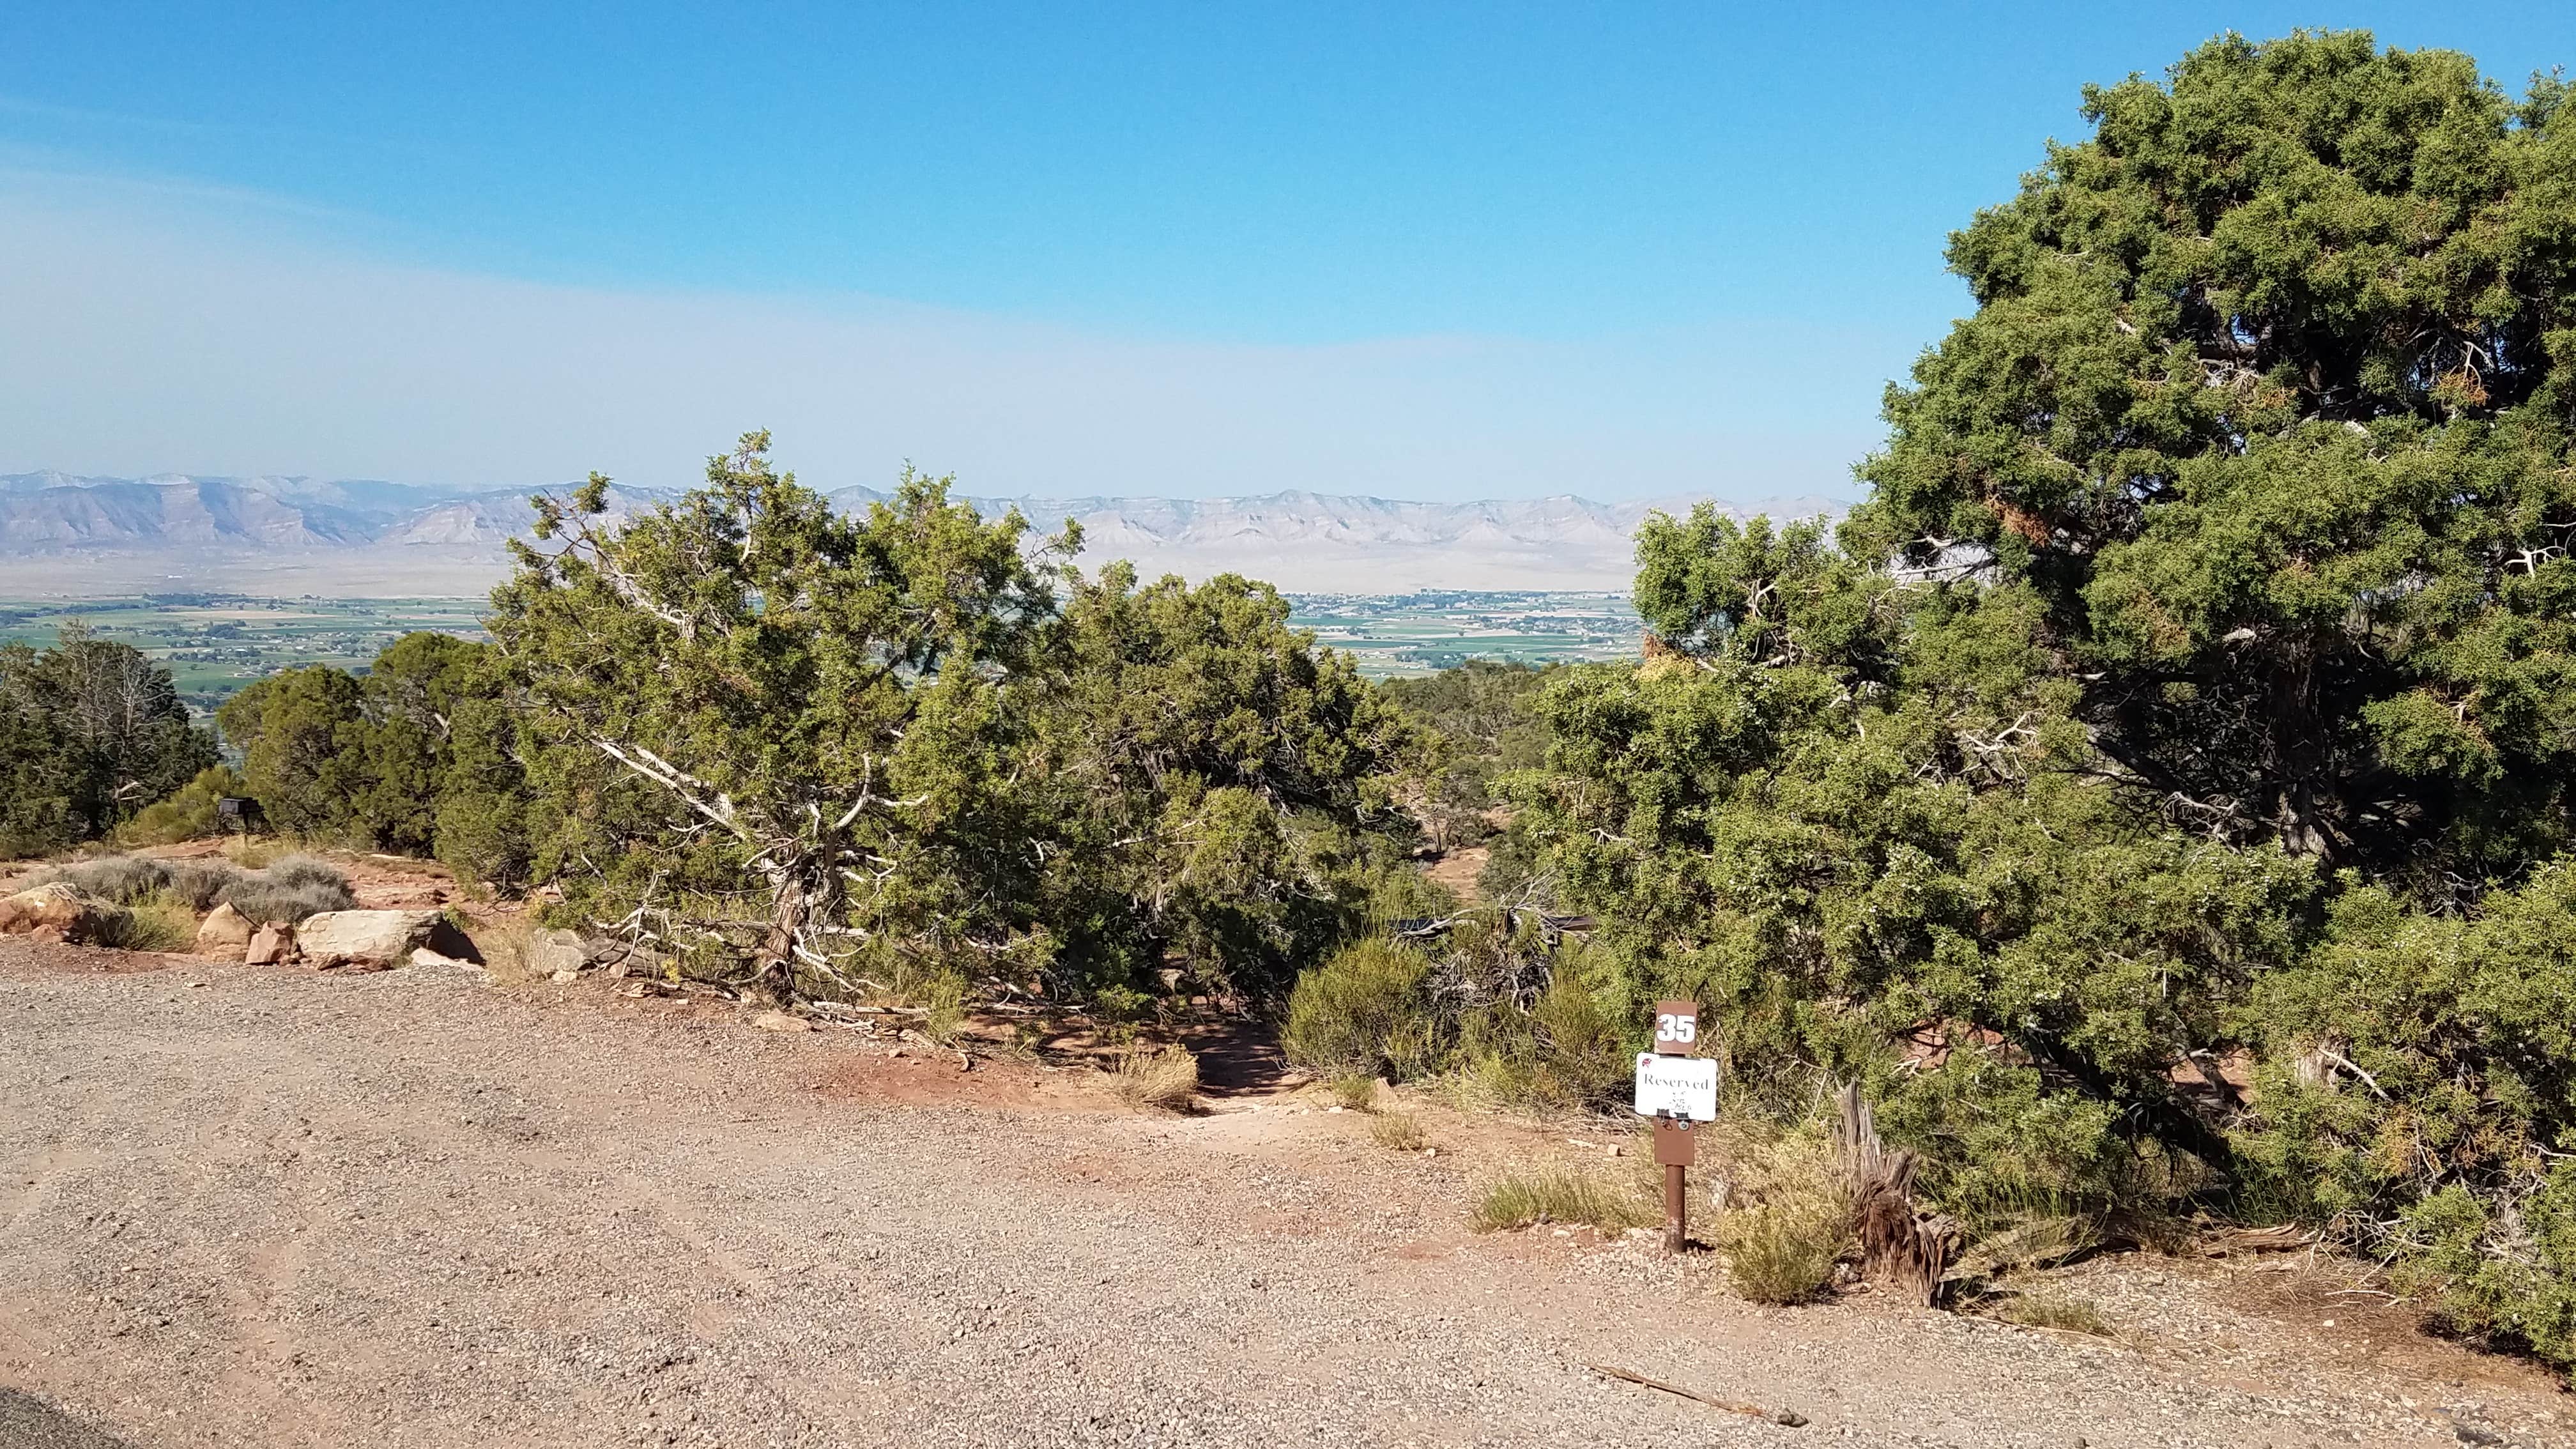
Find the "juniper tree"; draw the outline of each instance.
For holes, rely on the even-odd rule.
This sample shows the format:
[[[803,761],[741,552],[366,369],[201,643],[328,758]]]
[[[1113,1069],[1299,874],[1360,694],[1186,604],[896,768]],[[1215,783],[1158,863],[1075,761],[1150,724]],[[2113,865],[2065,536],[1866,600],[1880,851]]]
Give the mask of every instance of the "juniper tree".
[[[1037,695],[1017,791],[1030,850],[1043,857],[1026,910],[1057,938],[1075,980],[1129,990],[1168,959],[1210,988],[1272,994],[1356,928],[1386,888],[1412,879],[1396,862],[1415,836],[1414,822],[1393,804],[1397,781],[1420,770],[1423,738],[1341,655],[1289,624],[1289,604],[1270,586],[1226,574],[1194,587],[1173,576],[1139,587],[1130,566],[1112,563],[1093,578],[1068,577],[1066,609],[1047,640],[1044,691]]]
[[[40,650],[20,644],[0,647],[0,786],[0,846],[14,853],[50,850],[102,835],[215,762],[215,744],[209,732],[193,724],[168,670],[123,642],[98,637],[75,622],[64,627],[54,647]]]
[[[2257,46],[2230,35],[2186,55],[2163,85],[2141,78],[2084,93],[2089,138],[2054,148],[2012,201],[1979,214],[1948,251],[1978,306],[1887,400],[1891,442],[1861,470],[1875,488],[1854,522],[1856,550],[2028,587],[2044,611],[2039,637],[2084,691],[2078,710],[2109,773],[2216,840],[2276,839],[2295,852],[2462,900],[2566,843],[2576,743],[2576,533],[2576,224],[2576,114],[2563,81],[2540,78],[2518,104],[2456,52],[2377,50],[2367,32],[2305,33]]]
[[[538,499],[537,545],[516,545],[517,573],[494,594],[489,626],[524,709],[536,873],[564,885],[569,905],[594,920],[779,989],[802,983],[847,990],[868,970],[1008,947],[1007,880],[1025,851],[988,829],[1011,766],[1005,746],[1015,695],[1034,686],[1032,654],[1056,605],[1016,511],[989,522],[947,497],[947,481],[906,473],[892,498],[850,518],[769,465],[766,433],[709,462],[704,488],[616,527],[604,521],[606,479],[595,475],[567,499]]]

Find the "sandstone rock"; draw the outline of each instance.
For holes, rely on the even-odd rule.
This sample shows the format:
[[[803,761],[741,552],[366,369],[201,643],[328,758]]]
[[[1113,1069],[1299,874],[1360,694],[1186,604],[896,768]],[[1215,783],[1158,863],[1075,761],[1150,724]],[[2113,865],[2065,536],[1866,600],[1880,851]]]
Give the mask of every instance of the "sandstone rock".
[[[21,891],[0,900],[0,933],[31,935],[51,940],[78,943],[94,939],[100,924],[115,908],[85,896],[66,883],[54,882]]]
[[[216,906],[200,925],[195,942],[195,954],[234,960],[242,959],[253,934],[252,924],[227,902]]]
[[[761,1029],[780,1032],[806,1032],[814,1029],[814,1024],[807,1019],[776,1011],[765,1011],[754,1016],[751,1024]]]
[[[580,936],[571,930],[558,928],[542,928],[530,933],[523,954],[524,964],[531,974],[555,977],[564,972],[577,972],[585,963],[588,953]]]
[[[287,960],[295,952],[295,938],[291,928],[275,925],[264,925],[254,932],[246,948],[245,959],[247,964],[257,965],[274,964]]]
[[[437,912],[421,910],[352,910],[319,913],[306,918],[296,929],[297,948],[307,963],[324,968],[348,965],[383,967],[405,960],[415,947],[429,943],[441,919]]]
[[[449,969],[480,975],[484,969],[475,963],[443,954],[425,945],[412,950],[408,958],[409,965],[416,968]]]

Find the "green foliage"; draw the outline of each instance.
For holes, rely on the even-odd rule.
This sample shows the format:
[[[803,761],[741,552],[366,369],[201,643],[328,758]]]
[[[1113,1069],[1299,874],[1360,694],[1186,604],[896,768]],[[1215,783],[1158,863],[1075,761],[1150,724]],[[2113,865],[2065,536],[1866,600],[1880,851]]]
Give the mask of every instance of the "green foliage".
[[[267,676],[234,695],[216,713],[224,735],[245,757],[242,785],[261,802],[269,823],[291,835],[413,855],[437,854],[466,882],[485,880],[510,888],[525,882],[530,852],[525,840],[525,789],[515,755],[517,725],[495,657],[488,647],[443,634],[420,632],[403,636],[383,650],[363,676],[316,664]]]
[[[1427,992],[1430,963],[1423,955],[1374,938],[1353,943],[1298,979],[1290,995],[1282,1045],[1291,1062],[1330,1077],[1348,1077],[1367,1083],[1383,1073],[1402,1081],[1436,1055],[1435,1025]]]
[[[782,990],[844,991],[996,976],[1120,1013],[1177,978],[1255,998],[1272,995],[1392,899],[1383,884],[1411,834],[1387,783],[1418,750],[1418,736],[1341,657],[1292,628],[1276,591],[1235,578],[1139,586],[1123,564],[1090,579],[1048,563],[1072,536],[1030,550],[1018,515],[988,521],[947,497],[947,482],[907,474],[892,501],[849,519],[771,468],[756,434],[710,465],[706,490],[615,530],[598,523],[600,482],[565,503],[540,502],[550,552],[525,551],[492,616],[519,734],[485,753],[527,773],[441,810],[441,840],[468,854],[530,839],[529,874],[564,886],[568,913],[655,938],[708,971],[757,977]],[[460,715],[449,779],[476,759]]]
[[[485,684],[474,695],[458,700],[447,718],[444,759],[435,802],[432,847],[437,858],[463,882],[485,881],[509,891],[528,883],[533,860],[526,786],[515,753],[518,723],[499,691],[493,659],[483,659]]]
[[[39,651],[24,645],[0,646],[0,857],[42,854],[106,835],[154,800],[167,795],[215,762],[215,744],[206,731],[192,726],[168,673],[128,645],[97,638],[76,623],[64,625],[54,648]]]
[[[2457,53],[2377,51],[2366,32],[2304,33],[2258,46],[2230,36],[2187,55],[2163,86],[2138,78],[2085,96],[2092,138],[2053,150],[2011,203],[1981,213],[1949,253],[1980,305],[1888,400],[1891,444],[1863,468],[1876,491],[1850,525],[1856,552],[1944,574],[1976,570],[2035,592],[2106,770],[2186,824],[2231,841],[2272,840],[2433,899],[2457,899],[2568,844],[2576,727],[2576,480],[2568,445],[2576,392],[2575,133],[2549,84],[2518,108]]]
[[[363,691],[355,677],[328,665],[310,665],[270,675],[244,688],[220,707],[216,718],[227,740],[245,754],[244,772],[272,825],[289,834],[307,838],[373,843],[366,828],[368,803],[379,793],[371,749],[374,741],[362,708]]]
[[[2448,1185],[2409,1208],[2392,1236],[2400,1255],[2399,1286],[2434,1292],[2444,1314],[2461,1330],[2528,1350],[2563,1370],[2576,1368],[2576,1166],[2562,1159],[2499,1196],[2482,1195],[2461,1184]]]
[[[216,834],[222,826],[216,811],[220,798],[244,796],[250,792],[246,780],[229,765],[218,764],[201,771],[177,791],[145,808],[116,832],[118,842],[128,845],[174,844]]]
[[[1027,874],[1028,845],[1009,836],[1007,748],[1023,698],[1037,686],[1037,648],[1054,600],[1020,548],[1025,525],[1016,514],[988,523],[946,497],[946,482],[906,474],[893,500],[852,519],[768,466],[765,435],[749,435],[735,453],[710,461],[706,488],[615,529],[599,522],[607,480],[595,478],[568,502],[538,499],[541,551],[521,546],[517,576],[495,592],[491,628],[527,714],[522,719],[535,873],[562,884],[570,911],[650,937],[713,970],[755,977],[781,989],[852,990],[869,971],[938,971],[1012,946],[1008,885]]]
[[[2560,861],[2537,871],[2521,889],[2491,893],[2470,917],[2419,914],[2380,887],[2358,887],[2337,900],[2322,940],[2299,966],[2267,980],[2245,1014],[2245,1032],[2263,1046],[2267,1065],[2248,1142],[2266,1169],[2257,1184],[2280,1210],[2320,1220],[2346,1215],[2387,1219],[2423,1194],[2454,1183],[2504,1197],[2537,1174],[2576,1131],[2576,949],[2576,862]]]
[[[2030,591],[2014,585],[1906,584],[1834,551],[1813,527],[1740,526],[1705,511],[1689,520],[1652,522],[1641,535],[1640,607],[1684,656],[1568,670],[1539,699],[1556,739],[1548,770],[1515,776],[1516,833],[1544,863],[1563,902],[1600,918],[1594,998],[1613,1021],[1635,1023],[1658,995],[1697,997],[1745,1099],[1787,1111],[1829,1077],[1878,1083],[1891,1121],[1958,1173],[2018,1141],[2050,1193],[2109,1196],[2140,1128],[2212,1158],[2226,1145],[2174,1082],[2176,1054],[2221,1042],[2229,1004],[2294,950],[2294,916],[2314,889],[2313,871],[2275,849],[2233,849],[2164,828],[2094,774],[2069,682],[2053,672]],[[1947,1072],[1894,1073],[1891,1044],[1924,1032],[1961,1046]],[[2043,1077],[2077,1090],[2078,1112],[2040,1090]]]
[[[1071,981],[1118,984],[1172,961],[1206,984],[1267,997],[1373,915],[1397,914],[1422,902],[1388,895],[1389,884],[1418,879],[1395,863],[1414,826],[1392,803],[1394,778],[1418,767],[1424,740],[1341,656],[1288,626],[1288,603],[1268,586],[1225,575],[1194,588],[1176,577],[1139,587],[1126,565],[1110,565],[1096,580],[1070,579],[1062,616],[1047,637],[1045,688],[1034,697],[1015,805],[1044,862],[1029,886],[1029,913],[1048,924]]]
[[[1600,922],[1580,957],[1557,953],[1462,1023],[1524,1030],[1563,999],[1553,1035],[1583,1037],[1585,1007],[1631,1043],[1654,997],[1696,996],[1741,1112],[1796,1123],[1830,1081],[1862,1081],[1887,1137],[1925,1153],[1920,1188],[1977,1231],[2032,1215],[2147,1216],[2191,1205],[2323,1223],[2390,1256],[2471,1329],[2576,1364],[2567,1151],[2576,1099],[2576,890],[2567,781],[2576,774],[2576,287],[2576,137],[2553,84],[2517,108],[2458,55],[2377,51],[2365,35],[2305,34],[2264,45],[2214,41],[2171,73],[2088,94],[2093,136],[2054,150],[2012,203],[1981,214],[1950,250],[1979,305],[1889,398],[1890,445],[1862,469],[1873,494],[1842,526],[1656,518],[1639,533],[1638,606],[1657,634],[1644,663],[1564,669],[1535,696],[1547,759],[1501,779],[1518,867],[1552,902]]]
[[[1544,724],[1530,707],[1536,692],[1559,667],[1471,659],[1465,665],[1426,676],[1393,679],[1380,686],[1385,696],[1429,731],[1439,743],[1437,768],[1406,803],[1440,850],[1479,845],[1493,833],[1487,816],[1499,802],[1493,784],[1501,773],[1542,765],[1548,741]]]

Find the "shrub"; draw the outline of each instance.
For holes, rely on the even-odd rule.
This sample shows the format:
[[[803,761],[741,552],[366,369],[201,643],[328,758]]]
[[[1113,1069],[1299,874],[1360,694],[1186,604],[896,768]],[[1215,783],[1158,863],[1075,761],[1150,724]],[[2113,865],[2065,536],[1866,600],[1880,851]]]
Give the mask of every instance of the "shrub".
[[[1634,1061],[1627,1039],[1568,965],[1560,965],[1532,1007],[1524,1012],[1506,1000],[1493,1003],[1467,1024],[1465,1040],[1472,1065],[1470,1083],[1473,1094],[1494,1105],[1529,1110],[1570,1110],[1597,1106],[1615,1098],[1631,1079]]]
[[[966,1020],[966,982],[960,977],[947,971],[929,974],[914,990],[915,1004],[927,1008],[922,1029],[935,1041],[945,1046],[954,1042]]]
[[[122,905],[139,901],[168,883],[163,863],[148,858],[119,855],[110,855],[43,869],[30,875],[26,884],[62,883],[96,899]]]
[[[204,911],[216,904],[226,890],[241,878],[241,872],[225,860],[190,860],[162,861],[163,889],[187,903],[192,910]]]
[[[1852,1211],[1847,1180],[1830,1144],[1813,1131],[1775,1132],[1753,1126],[1720,1124],[1712,1133],[1724,1162],[1727,1208],[1718,1221],[1716,1241],[1726,1258],[1730,1282],[1741,1296],[1759,1303],[1792,1304],[1813,1299],[1831,1280],[1835,1266],[1852,1244]]]
[[[2395,1285],[2402,1293],[2431,1295],[2441,1316],[2456,1330],[2497,1345],[2525,1349],[2564,1372],[2576,1363],[2576,1162],[2560,1160],[2542,1177],[2492,1204],[2456,1183],[2428,1196],[2404,1215],[2395,1234]]]
[[[1430,1024],[1430,1010],[1423,990],[1430,963],[1420,954],[1376,939],[1358,942],[1300,976],[1292,992],[1282,1045],[1291,1062],[1323,1073],[1371,1078],[1409,1066],[1419,1071],[1429,1054],[1413,1046]]]
[[[1111,1073],[1111,1089],[1131,1105],[1179,1111],[1191,1105],[1199,1084],[1197,1057],[1182,1046],[1174,1045],[1155,1050],[1133,1050],[1122,1055]]]
[[[1807,1301],[1822,1291],[1849,1242],[1847,1213],[1817,1202],[1781,1202],[1728,1211],[1719,1221],[1718,1245],[1726,1257],[1729,1280],[1740,1295],[1757,1303],[1792,1304]]]
[[[1427,1136],[1419,1121],[1411,1115],[1401,1112],[1387,1111],[1378,1113],[1371,1122],[1370,1135],[1379,1145],[1401,1152],[1417,1152],[1427,1145]]]
[[[293,924],[318,913],[354,909],[355,901],[344,885],[336,889],[319,885],[285,886],[249,875],[224,892],[223,900],[250,921],[265,924]]]
[[[1352,1111],[1370,1111],[1375,1107],[1376,1079],[1360,1073],[1346,1073],[1331,1079],[1330,1089],[1339,1106]]]
[[[174,844],[215,834],[222,825],[217,814],[217,800],[227,796],[244,796],[249,793],[246,782],[230,766],[218,764],[203,770],[173,794],[143,810],[114,834],[119,843],[130,845]]]
[[[197,922],[194,914],[185,903],[163,891],[155,891],[120,909],[102,914],[93,944],[123,950],[147,952],[182,952],[194,945]]]
[[[339,869],[311,855],[297,853],[275,860],[263,868],[262,873],[272,884],[291,889],[312,886],[346,891],[346,877]]]
[[[1521,1228],[1544,1223],[1586,1224],[1616,1230],[1661,1222],[1662,1210],[1630,1180],[1604,1177],[1560,1165],[1506,1174],[1488,1188],[1471,1214],[1470,1227],[1479,1232]]]

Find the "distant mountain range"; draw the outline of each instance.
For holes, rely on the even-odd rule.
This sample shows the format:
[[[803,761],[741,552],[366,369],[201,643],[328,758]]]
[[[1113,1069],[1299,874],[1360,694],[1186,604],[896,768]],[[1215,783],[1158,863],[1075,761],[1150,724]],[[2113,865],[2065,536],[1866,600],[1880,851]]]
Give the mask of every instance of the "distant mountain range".
[[[530,489],[448,489],[370,480],[320,480],[292,476],[100,478],[39,471],[0,477],[0,570],[46,593],[107,594],[264,585],[283,591],[361,596],[480,592],[507,572],[506,539],[527,534]],[[1297,592],[1396,594],[1425,589],[1625,589],[1633,572],[1631,537],[1651,510],[1686,511],[1693,498],[1606,504],[1574,497],[1436,504],[1292,491],[1257,497],[1186,500],[1154,498],[972,499],[989,514],[1014,505],[1044,532],[1074,518],[1084,527],[1086,567],[1127,558],[1145,575],[1243,572]],[[1804,497],[1726,511],[1796,517],[1837,510],[1825,500]],[[613,488],[611,514],[626,515],[679,495],[673,491]],[[858,508],[886,494],[857,486],[829,494],[841,508]]]

